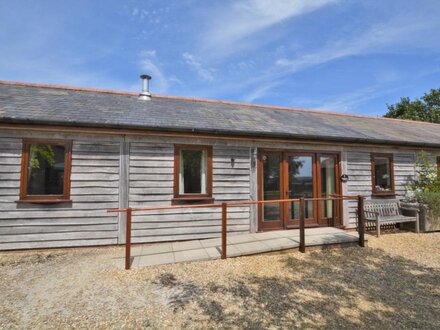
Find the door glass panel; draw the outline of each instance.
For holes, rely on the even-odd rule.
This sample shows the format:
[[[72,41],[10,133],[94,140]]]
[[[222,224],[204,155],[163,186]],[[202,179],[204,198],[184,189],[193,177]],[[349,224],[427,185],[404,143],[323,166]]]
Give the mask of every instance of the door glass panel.
[[[263,200],[275,200],[280,199],[280,168],[281,154],[268,154],[262,156],[263,166],[262,176],[263,190]],[[263,221],[279,221],[281,217],[281,211],[280,204],[276,203],[271,204],[263,204]]]
[[[335,187],[336,187],[335,166],[336,162],[335,157],[331,156],[320,156],[321,186],[321,197],[329,197],[336,192]],[[333,218],[333,205],[334,201],[330,200],[321,202],[322,212],[322,216],[325,218]]]
[[[289,199],[305,197],[303,198],[314,198],[313,175],[313,156],[288,156],[288,179]],[[299,202],[289,203],[289,211],[290,219],[299,219]],[[306,201],[306,211],[305,218],[314,218],[314,212],[313,201]]]

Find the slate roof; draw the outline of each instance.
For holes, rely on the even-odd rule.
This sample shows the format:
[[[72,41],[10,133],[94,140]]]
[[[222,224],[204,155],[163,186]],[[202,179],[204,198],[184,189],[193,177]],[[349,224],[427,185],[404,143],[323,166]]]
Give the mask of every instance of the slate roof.
[[[432,147],[440,147],[440,125],[399,120],[393,120],[373,117],[338,114],[329,112],[244,104],[239,103],[167,97],[154,95],[151,101],[140,101],[135,93],[116,92],[22,83],[0,82],[0,122],[8,123],[60,125],[67,126],[143,129],[166,131],[195,132],[202,133],[300,139],[383,144],[408,145]]]

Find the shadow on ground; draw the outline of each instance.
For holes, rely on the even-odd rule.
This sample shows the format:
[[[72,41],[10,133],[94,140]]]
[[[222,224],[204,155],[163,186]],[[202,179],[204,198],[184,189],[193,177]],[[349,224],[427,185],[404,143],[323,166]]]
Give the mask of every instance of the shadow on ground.
[[[440,322],[440,273],[438,269],[427,268],[403,258],[390,256],[379,250],[354,248],[309,253],[305,257],[300,255],[288,255],[282,261],[286,270],[279,276],[261,276],[257,274],[238,279],[226,281],[221,285],[212,282],[207,285],[201,286],[191,282],[179,282],[172,274],[164,273],[154,282],[164,289],[170,289],[169,306],[175,313],[198,306],[199,311],[190,315],[188,322],[194,324],[202,317],[213,327],[235,327],[253,329],[262,329],[271,326],[285,328],[289,327],[326,328],[409,328],[438,329]]]

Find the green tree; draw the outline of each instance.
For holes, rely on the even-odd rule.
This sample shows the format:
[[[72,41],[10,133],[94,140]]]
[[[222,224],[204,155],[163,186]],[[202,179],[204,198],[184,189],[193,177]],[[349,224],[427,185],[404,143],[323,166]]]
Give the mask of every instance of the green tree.
[[[402,97],[398,103],[389,105],[387,103],[388,111],[383,117],[392,118],[407,119],[412,120],[429,122],[436,123],[440,123],[440,88],[436,89],[432,89],[429,93],[426,93],[419,99],[412,101],[407,97]]]
[[[31,168],[34,169],[39,169],[40,167],[40,163],[41,161],[45,161],[48,166],[52,167],[56,164],[55,157],[55,153],[52,146],[48,145],[32,144],[30,150],[30,156],[29,163]]]

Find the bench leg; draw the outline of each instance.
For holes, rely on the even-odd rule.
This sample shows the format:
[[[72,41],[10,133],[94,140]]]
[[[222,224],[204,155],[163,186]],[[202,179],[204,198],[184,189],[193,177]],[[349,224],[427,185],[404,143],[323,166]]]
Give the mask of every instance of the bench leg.
[[[380,237],[380,224],[378,218],[376,221],[376,227],[377,237]]]
[[[419,218],[419,214],[417,211],[416,216],[416,220],[415,227],[416,233],[420,233],[420,225]]]

